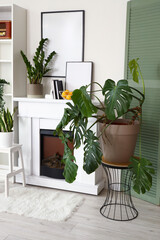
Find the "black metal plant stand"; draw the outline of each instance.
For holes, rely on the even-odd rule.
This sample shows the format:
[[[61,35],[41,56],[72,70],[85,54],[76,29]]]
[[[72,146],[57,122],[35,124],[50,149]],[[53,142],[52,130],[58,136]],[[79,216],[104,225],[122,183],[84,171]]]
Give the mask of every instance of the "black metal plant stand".
[[[138,212],[135,207],[132,200],[131,193],[131,183],[132,173],[129,168],[128,165],[113,165],[106,163],[102,162],[102,165],[104,169],[107,176],[108,184],[107,196],[103,205],[100,209],[100,213],[105,217],[112,220],[121,221],[128,221],[134,219],[138,216]]]

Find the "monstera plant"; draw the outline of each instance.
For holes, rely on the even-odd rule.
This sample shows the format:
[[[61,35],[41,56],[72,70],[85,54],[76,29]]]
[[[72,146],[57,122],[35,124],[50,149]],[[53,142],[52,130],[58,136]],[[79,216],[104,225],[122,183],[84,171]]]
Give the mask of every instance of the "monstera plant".
[[[81,88],[73,90],[72,102],[68,102],[61,120],[56,129],[56,133],[64,144],[64,153],[62,161],[65,165],[64,172],[64,177],[67,182],[72,183],[76,178],[78,168],[75,157],[72,150],[69,147],[68,141],[70,141],[74,144],[74,148],[77,149],[84,143],[84,151],[83,168],[86,173],[89,174],[95,171],[102,162],[102,157],[104,154],[103,150],[106,146],[100,146],[100,140],[105,136],[111,146],[115,144],[110,139],[110,132],[106,132],[113,125],[120,126],[118,125],[129,126],[135,126],[142,124],[142,108],[145,98],[145,89],[144,80],[138,63],[138,59],[134,59],[129,62],[129,67],[132,75],[133,81],[139,83],[139,79],[141,79],[143,88],[143,93],[137,89],[130,86],[128,80],[119,80],[117,83],[110,79],[106,80],[103,86],[96,82],[92,83],[97,85],[99,89],[91,92],[87,92],[88,86],[82,86]],[[150,190],[152,183],[152,174],[154,174],[154,170],[150,161],[142,157],[141,150],[141,143],[140,146],[140,156],[133,156],[134,148],[132,150],[126,161],[131,161],[130,168],[133,173],[132,177],[133,183],[133,189],[138,193],[144,193]],[[100,132],[97,134],[91,130],[94,124],[101,124]],[[95,95],[97,91],[102,93],[104,100],[103,102]],[[68,124],[72,135],[66,134],[63,130]],[[95,122],[88,128],[88,118],[95,118]],[[129,113],[131,114],[131,118],[124,123],[124,116]],[[92,99],[93,95],[97,100],[95,105]],[[132,102],[136,102],[135,106],[132,106]],[[135,142],[136,144],[136,138],[134,135]],[[119,144],[122,143],[120,139]],[[107,151],[108,156],[109,154],[107,149]]]

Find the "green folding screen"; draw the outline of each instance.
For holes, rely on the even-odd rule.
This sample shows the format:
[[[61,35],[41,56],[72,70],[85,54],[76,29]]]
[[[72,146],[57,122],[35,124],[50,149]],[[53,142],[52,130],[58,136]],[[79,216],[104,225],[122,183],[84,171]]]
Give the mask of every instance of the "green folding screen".
[[[153,185],[150,192],[140,196],[133,193],[133,195],[142,199],[160,205],[160,0],[133,0],[128,2],[127,13],[127,20],[126,43],[125,70],[125,78],[132,79],[128,67],[128,63],[131,59],[139,57],[140,58],[139,62],[143,76],[145,80],[146,90],[146,98],[143,110],[142,138],[142,153],[143,157],[150,159],[153,164],[156,173],[153,179]],[[135,152],[135,155],[138,155],[138,141]]]

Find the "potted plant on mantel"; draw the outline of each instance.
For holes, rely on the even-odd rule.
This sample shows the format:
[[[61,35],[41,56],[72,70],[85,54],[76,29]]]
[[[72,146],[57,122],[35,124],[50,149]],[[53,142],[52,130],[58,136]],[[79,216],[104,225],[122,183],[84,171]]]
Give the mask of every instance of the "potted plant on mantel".
[[[116,83],[110,79],[106,80],[103,87],[99,83],[95,82],[93,83],[99,86],[99,90],[102,94],[104,98],[104,103],[95,95],[96,91],[92,91],[89,96],[87,89],[90,86],[83,86],[79,89],[75,89],[71,98],[73,102],[67,102],[68,108],[65,108],[63,117],[62,118],[56,129],[56,133],[64,144],[64,153],[62,161],[65,165],[64,172],[65,180],[71,184],[76,178],[78,167],[73,152],[68,145],[68,140],[74,143],[74,149],[78,148],[84,143],[84,159],[83,168],[86,173],[89,174],[95,171],[101,163],[102,159],[108,163],[128,164],[129,160],[131,163],[130,168],[133,173],[133,189],[140,194],[150,190],[152,183],[152,174],[154,174],[154,170],[150,161],[141,156],[141,143],[140,146],[140,155],[135,157],[133,156],[138,132],[139,132],[142,118],[142,108],[145,98],[145,89],[144,80],[138,63],[138,59],[134,59],[129,62],[129,67],[134,81],[138,83],[140,77],[142,81],[143,88],[143,92],[142,92],[128,85],[128,80],[120,80]],[[100,131],[98,137],[92,130],[92,126],[95,124],[99,124],[99,129]],[[72,136],[64,133],[63,129],[70,123],[70,131],[73,133]],[[95,122],[88,128],[88,118],[95,118]],[[131,119],[119,119],[128,113],[132,114]],[[98,105],[92,102],[92,96],[96,97],[99,103]],[[136,100],[136,104],[133,108],[131,105],[133,99]],[[100,140],[102,145],[100,148]]]
[[[57,52],[53,51],[49,54],[47,58],[45,58],[45,53],[44,48],[46,47],[48,40],[48,38],[42,39],[44,38],[42,38],[39,43],[38,47],[35,52],[33,59],[34,67],[31,63],[26,56],[22,50],[20,52],[21,54],[27,69],[27,76],[29,80],[29,84],[27,84],[27,97],[35,98],[39,98],[43,97],[43,90],[42,79],[46,73],[50,71],[49,65],[51,62],[51,61],[56,53]]]

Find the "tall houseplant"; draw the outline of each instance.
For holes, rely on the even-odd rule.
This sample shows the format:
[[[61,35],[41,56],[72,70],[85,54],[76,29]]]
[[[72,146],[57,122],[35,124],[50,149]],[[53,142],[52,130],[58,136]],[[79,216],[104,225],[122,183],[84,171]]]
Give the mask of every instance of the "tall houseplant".
[[[53,51],[46,57],[45,56],[45,50],[44,50],[47,45],[48,41],[48,38],[42,38],[40,41],[38,46],[33,57],[33,64],[30,62],[22,50],[20,52],[21,54],[27,69],[27,76],[29,80],[29,84],[27,86],[27,93],[28,97],[42,97],[43,93],[42,79],[46,73],[50,71],[51,70],[51,66],[50,65],[51,61],[57,52]]]
[[[94,84],[98,85],[100,89],[99,90],[102,94],[104,98],[104,103],[95,95],[95,91],[93,91],[89,94],[87,90],[88,86],[83,86],[79,89],[73,91],[72,102],[67,103],[68,107],[64,109],[64,114],[56,129],[56,132],[64,144],[64,153],[62,161],[65,163],[64,175],[67,182],[72,183],[76,178],[78,167],[76,163],[76,160],[71,150],[68,145],[68,140],[74,143],[74,148],[77,149],[84,143],[84,158],[83,169],[89,174],[95,171],[101,163],[103,154],[100,146],[99,139],[105,135],[106,135],[106,130],[110,128],[111,125],[117,124],[116,121],[121,121],[119,118],[124,116],[127,112],[132,114],[131,119],[127,121],[127,125],[135,125],[137,119],[141,125],[142,108],[145,98],[145,89],[144,80],[138,63],[138,59],[134,59],[129,62],[129,67],[134,81],[138,83],[141,77],[143,88],[143,92],[141,92],[137,89],[130,86],[129,87],[128,80],[120,80],[116,83],[110,79],[106,80],[103,87],[99,83],[95,82]],[[145,159],[141,156],[141,143],[140,146],[140,155],[137,157],[130,156],[132,162],[130,166],[133,173],[133,189],[138,193],[144,193],[148,190],[149,191],[152,185],[152,175],[154,171],[149,160]],[[92,130],[92,126],[97,123],[104,124],[98,137]],[[70,123],[70,131],[72,132],[72,136],[64,133],[63,129]],[[93,125],[88,128],[88,119],[91,117],[96,119]],[[93,104],[92,100],[92,96],[95,96],[99,103],[98,105]],[[133,99],[134,99],[138,102],[134,107],[130,107]],[[110,147],[113,143],[109,139]],[[123,125],[123,118],[122,123]]]

